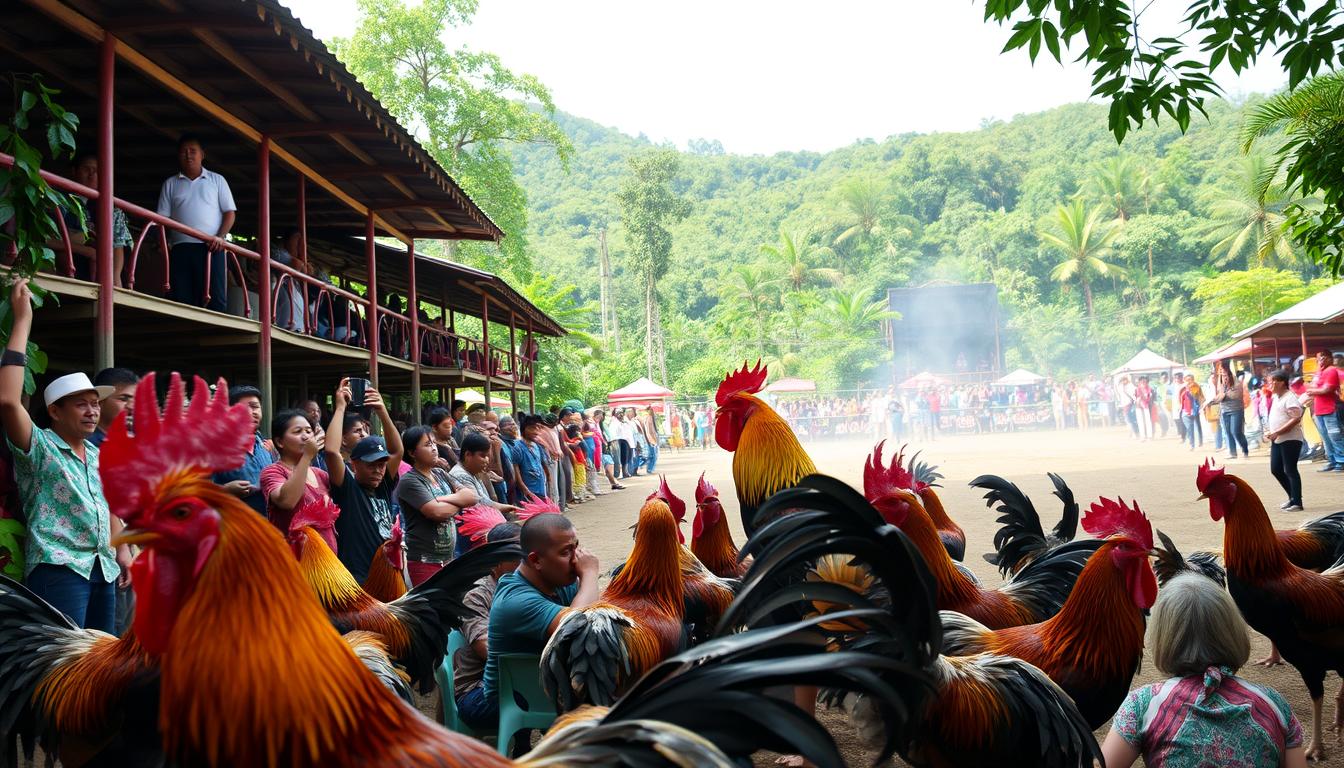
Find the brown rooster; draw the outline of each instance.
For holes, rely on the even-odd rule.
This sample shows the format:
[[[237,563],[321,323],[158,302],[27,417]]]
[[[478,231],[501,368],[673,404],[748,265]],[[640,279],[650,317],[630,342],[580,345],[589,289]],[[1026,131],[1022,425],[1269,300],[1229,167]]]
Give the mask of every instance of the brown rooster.
[[[1055,488],[1054,494],[1062,503],[1061,518],[1049,535],[1043,532],[1039,516],[1029,498],[1014,484],[999,476],[983,475],[972,480],[970,486],[987,489],[985,496],[987,506],[998,505],[1000,529],[996,533],[994,539],[995,552],[983,555],[986,561],[997,566],[1003,576],[1020,571],[1031,560],[1073,540],[1078,522],[1079,507],[1070,488],[1058,474],[1046,473]]]
[[[866,463],[864,473],[864,495],[887,522],[900,528],[922,554],[935,580],[939,609],[961,612],[992,629],[1039,623],[1055,615],[1063,605],[1091,553],[1102,545],[1098,540],[1070,542],[1040,556],[998,588],[983,588],[962,572],[948,554],[936,529],[917,496],[906,487],[908,476],[897,457],[890,466],[883,466],[882,447],[880,443]]]
[[[734,453],[732,472],[744,530],[750,535],[758,525],[755,519],[757,507],[779,490],[791,487],[803,477],[816,472],[816,467],[797,439],[791,427],[768,404],[754,396],[764,385],[769,370],[759,362],[750,370],[745,363],[740,370],[730,372],[720,384],[715,396],[716,405],[715,438],[720,447]]]
[[[823,642],[806,623],[718,640],[698,655],[672,659],[608,712],[572,718],[520,761],[508,760],[477,740],[441,729],[388,690],[360,663],[351,645],[341,641],[278,532],[250,509],[212,486],[207,473],[221,444],[196,437],[214,427],[246,438],[252,429],[245,408],[231,409],[198,380],[195,401],[210,402],[199,414],[212,428],[182,417],[182,384],[173,382],[164,419],[145,405],[154,399],[152,380],[140,390],[136,437],[128,437],[122,420],[109,433],[102,472],[112,511],[129,524],[121,539],[144,546],[136,563],[137,627],[149,653],[161,655],[160,701],[157,711],[165,759],[181,765],[313,768],[324,766],[544,767],[634,764],[659,768],[690,765],[724,768],[739,765],[757,748],[801,751],[823,768],[839,768],[844,762],[824,729],[790,708],[760,695],[760,688],[791,680],[860,690],[884,700],[883,710],[898,728],[911,701],[904,691],[874,681],[877,674],[903,677],[905,687],[920,676],[906,665],[867,653],[808,655]],[[494,565],[490,543],[453,561],[441,571],[466,586]]]
[[[1197,488],[1208,501],[1212,520],[1225,522],[1223,551],[1229,591],[1248,624],[1273,642],[1284,660],[1298,670],[1312,699],[1313,717],[1311,741],[1305,752],[1309,760],[1325,757],[1322,729],[1322,704],[1326,672],[1344,673],[1344,567],[1334,567],[1320,573],[1294,565],[1289,559],[1263,505],[1249,483],[1206,461],[1197,472]],[[1337,698],[1334,728],[1339,729],[1344,719],[1344,698]]]
[[[678,561],[683,581],[685,608],[683,620],[687,627],[689,641],[695,643],[708,637],[733,599],[740,582],[731,577],[721,577],[705,565],[684,542],[684,538],[678,526],[679,549]],[[658,488],[648,498],[666,502],[679,524],[685,519],[686,503],[674,494],[662,475]]]
[[[906,470],[910,479],[909,488],[917,494],[939,533],[939,537],[952,559],[959,562],[964,560],[966,541],[964,530],[948,515],[936,491],[937,483],[942,477],[935,466],[918,460],[919,452],[911,456]],[[897,460],[905,453],[903,446]]]
[[[1148,558],[1153,546],[1152,526],[1138,507],[1103,498],[1080,521],[1085,532],[1107,540],[1092,554],[1059,613],[1043,623],[991,630],[959,613],[943,611],[944,653],[961,657],[986,652],[1023,659],[1042,670],[1070,696],[1093,730],[1110,720],[1128,692],[1143,653],[1145,624],[1144,612],[1152,606],[1159,588]]]
[[[717,576],[725,578],[740,578],[747,570],[749,562],[739,560],[737,547],[733,540],[729,525],[720,502],[717,489],[706,481],[703,472],[697,484],[695,495],[697,512],[693,521],[691,551],[704,566]]]
[[[393,523],[390,537],[380,545],[372,558],[368,572],[362,587],[371,597],[382,602],[392,602],[407,593],[407,587],[404,575],[405,556],[403,546],[404,535],[399,521]]]

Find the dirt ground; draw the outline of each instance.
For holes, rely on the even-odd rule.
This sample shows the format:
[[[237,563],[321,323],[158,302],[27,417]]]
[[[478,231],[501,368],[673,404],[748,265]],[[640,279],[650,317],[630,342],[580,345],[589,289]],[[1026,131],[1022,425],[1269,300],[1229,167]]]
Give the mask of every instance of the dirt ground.
[[[967,485],[977,474],[998,474],[1017,484],[1031,497],[1047,529],[1057,521],[1060,508],[1045,473],[1050,470],[1063,476],[1084,508],[1099,496],[1135,498],[1156,526],[1169,535],[1182,552],[1221,548],[1222,524],[1210,520],[1207,503],[1197,500],[1195,469],[1206,455],[1214,455],[1209,442],[1203,452],[1191,452],[1172,436],[1140,444],[1121,429],[1096,429],[1085,431],[1026,433],[943,437],[932,442],[911,443],[910,450],[923,450],[923,458],[938,464],[945,477],[939,492],[950,515],[967,531],[966,563],[986,585],[1000,582],[997,572],[980,557],[991,548],[995,514],[985,506],[981,492]],[[651,492],[656,480],[639,476],[625,483],[630,487],[569,510],[584,545],[594,550],[605,568],[625,558],[630,546],[629,525],[635,520],[641,501]],[[1249,480],[1266,503],[1276,527],[1283,528],[1344,508],[1344,476],[1316,474],[1319,465],[1302,465],[1306,512],[1289,514],[1276,510],[1285,495],[1269,472],[1267,447],[1231,463],[1219,456],[1230,472]],[[731,454],[716,449],[664,451],[658,465],[676,494],[693,504],[695,482],[702,470],[718,488],[735,529],[739,524],[731,477]],[[860,486],[862,462],[872,447],[872,441],[816,442],[807,446],[820,471]],[[1274,687],[1288,698],[1306,730],[1310,725],[1310,700],[1296,671],[1287,665],[1269,669],[1252,665],[1242,670],[1247,679]],[[847,726],[833,712],[820,715],[836,736],[852,766],[867,766],[872,760],[855,745]],[[1344,745],[1336,745],[1327,730],[1327,746],[1334,746],[1323,765],[1344,767]],[[1253,632],[1252,660],[1263,657],[1269,650],[1268,640]],[[1160,680],[1157,670],[1145,663],[1134,685]],[[1326,710],[1327,726],[1334,706],[1327,694]],[[1332,676],[1327,682],[1328,694],[1337,688]]]

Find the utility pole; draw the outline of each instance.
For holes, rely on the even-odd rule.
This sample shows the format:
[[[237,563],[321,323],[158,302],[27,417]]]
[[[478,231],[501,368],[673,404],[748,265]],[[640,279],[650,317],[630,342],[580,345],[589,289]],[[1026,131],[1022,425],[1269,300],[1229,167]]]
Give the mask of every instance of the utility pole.
[[[602,331],[604,344],[610,342],[616,354],[621,354],[622,349],[618,318],[611,286],[611,270],[606,240],[606,228],[599,229],[600,296],[602,323]]]

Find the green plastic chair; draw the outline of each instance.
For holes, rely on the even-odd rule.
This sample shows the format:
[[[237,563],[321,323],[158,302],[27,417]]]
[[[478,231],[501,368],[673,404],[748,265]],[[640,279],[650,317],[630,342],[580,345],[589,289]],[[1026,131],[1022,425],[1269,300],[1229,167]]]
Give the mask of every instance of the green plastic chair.
[[[449,635],[446,655],[435,673],[435,679],[440,691],[446,727],[455,732],[469,736],[476,736],[475,731],[461,720],[455,701],[453,659],[457,651],[466,646],[466,640],[460,631],[452,630]]]
[[[497,657],[498,671],[498,695],[500,706],[500,713],[497,751],[506,758],[509,754],[509,748],[515,734],[522,729],[547,730],[557,717],[553,705],[542,689],[539,676],[540,656],[527,654],[502,654]],[[526,710],[518,705],[518,698],[527,703]]]

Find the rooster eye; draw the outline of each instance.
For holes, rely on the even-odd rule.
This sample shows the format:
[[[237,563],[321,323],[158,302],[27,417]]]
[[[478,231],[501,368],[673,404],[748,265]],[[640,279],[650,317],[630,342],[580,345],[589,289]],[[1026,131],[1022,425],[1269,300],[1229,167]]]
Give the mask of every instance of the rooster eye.
[[[174,518],[179,520],[187,518],[191,513],[191,508],[185,505],[182,505],[175,507],[171,510],[171,514]]]

